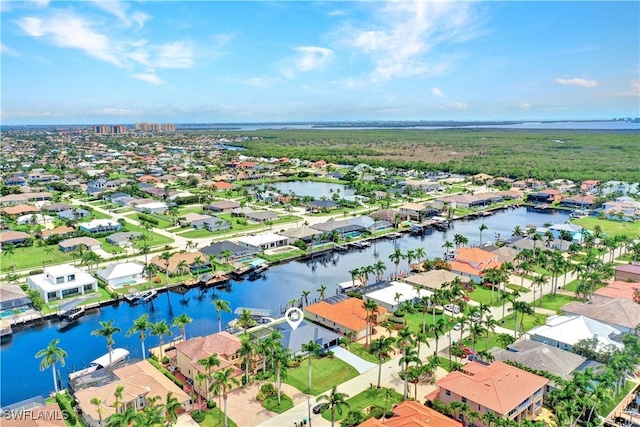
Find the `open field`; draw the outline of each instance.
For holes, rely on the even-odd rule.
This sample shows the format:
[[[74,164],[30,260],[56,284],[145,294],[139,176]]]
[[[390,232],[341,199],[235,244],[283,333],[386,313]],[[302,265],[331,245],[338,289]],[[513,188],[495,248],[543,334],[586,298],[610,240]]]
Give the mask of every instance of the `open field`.
[[[604,234],[611,236],[626,234],[628,236],[632,238],[636,238],[640,237],[640,224],[619,221],[615,221],[603,219],[599,219],[594,217],[585,217],[572,220],[571,222],[577,225],[579,225],[593,231],[596,225],[600,226]]]
[[[637,178],[637,166],[640,162],[640,152],[637,148],[637,133],[632,131],[626,132],[605,131],[464,129],[422,130],[395,129],[391,130],[360,130],[346,129],[342,131],[314,129],[310,130],[263,130],[255,132],[255,136],[263,137],[261,141],[249,141],[239,144],[248,148],[247,154],[252,156],[279,157],[283,156],[311,160],[323,159],[328,162],[355,164],[364,162],[371,165],[388,167],[399,166],[420,169],[439,169],[458,173],[475,174],[480,172],[501,176],[506,175],[519,178],[534,176],[540,179],[553,179],[561,177],[578,181],[590,179],[630,181]]]

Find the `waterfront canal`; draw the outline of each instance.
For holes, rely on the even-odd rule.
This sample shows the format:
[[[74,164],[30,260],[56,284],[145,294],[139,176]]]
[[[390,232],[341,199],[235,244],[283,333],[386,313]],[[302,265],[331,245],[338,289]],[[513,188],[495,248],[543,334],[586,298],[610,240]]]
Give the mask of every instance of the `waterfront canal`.
[[[68,370],[79,369],[92,360],[106,353],[106,340],[102,337],[91,337],[90,332],[99,328],[100,320],[111,320],[123,330],[114,336],[115,347],[126,347],[131,353],[131,357],[141,358],[141,346],[137,335],[125,336],[134,319],[147,312],[152,323],[163,319],[170,323],[172,318],[186,312],[194,321],[186,327],[187,338],[217,332],[217,315],[210,301],[220,298],[230,301],[232,310],[240,306],[272,309],[275,317],[279,315],[280,306],[295,298],[300,298],[303,290],[311,290],[310,301],[318,297],[317,289],[322,284],[327,285],[327,295],[335,295],[337,282],[351,280],[349,270],[372,264],[379,259],[387,265],[387,274],[394,272],[395,266],[388,257],[397,248],[404,251],[424,246],[429,258],[442,257],[444,250],[441,245],[458,233],[467,236],[471,245],[479,245],[479,225],[485,223],[488,228],[483,233],[483,241],[493,240],[496,232],[508,238],[514,226],[519,225],[524,229],[527,224],[542,226],[545,222],[560,223],[570,218],[567,211],[537,211],[524,208],[511,210],[498,212],[491,216],[478,219],[456,221],[450,230],[417,236],[407,234],[396,240],[381,239],[366,250],[353,250],[343,253],[334,252],[305,261],[293,261],[271,267],[264,275],[254,280],[230,281],[230,290],[192,289],[182,295],[172,291],[160,294],[151,304],[131,306],[124,302],[116,306],[107,306],[87,314],[75,327],[63,332],[58,331],[58,323],[48,322],[16,332],[11,340],[3,344],[0,350],[1,365],[0,370],[2,391],[0,405],[4,406],[37,395],[47,396],[53,389],[51,370],[39,371],[40,360],[33,355],[55,338],[61,339],[59,346],[68,352],[65,368],[57,366],[64,379]],[[146,348],[158,345],[158,337],[147,337]],[[237,316],[223,312],[223,326]],[[400,261],[400,269],[407,269],[407,261]],[[174,327],[174,335],[180,332]],[[165,336],[165,343],[171,339]]]

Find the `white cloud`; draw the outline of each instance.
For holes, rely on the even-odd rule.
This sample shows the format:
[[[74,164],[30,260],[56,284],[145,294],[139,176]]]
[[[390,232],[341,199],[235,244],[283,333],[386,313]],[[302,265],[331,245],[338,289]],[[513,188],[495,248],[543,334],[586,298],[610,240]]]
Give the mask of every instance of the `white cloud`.
[[[314,46],[303,46],[292,49],[298,53],[297,57],[289,61],[287,66],[283,67],[282,72],[287,78],[292,78],[297,72],[309,72],[322,69],[333,59],[333,52],[331,49]]]
[[[118,1],[96,1],[92,3],[99,8],[115,16],[128,27],[132,26],[135,23],[138,28],[143,27],[146,21],[150,19],[148,15],[144,13],[136,11],[128,15],[127,12],[130,6],[129,4]]]
[[[131,75],[132,78],[147,82],[155,85],[159,85],[164,83],[164,82],[161,78],[156,75],[152,73],[138,73],[140,74],[135,74]]]
[[[59,13],[48,19],[44,19],[37,17],[26,17],[16,22],[28,35],[35,37],[45,37],[50,38],[51,42],[57,46],[78,49],[82,50],[89,55],[118,66],[123,66],[122,62],[115,53],[115,50],[109,38],[92,30],[89,24],[81,18],[69,13]]]
[[[595,87],[600,84],[595,80],[576,78],[569,79],[555,78],[555,82],[562,85],[571,85],[583,87]]]
[[[375,12],[370,25],[365,28],[345,28],[339,36],[349,45],[370,56],[375,66],[371,77],[372,81],[385,81],[393,78],[440,74],[452,65],[446,58],[438,57],[434,54],[434,49],[441,45],[456,43],[477,37],[480,33],[480,14],[471,2],[434,2],[397,0],[389,2]]]
[[[527,102],[524,103],[519,106],[519,108],[527,110],[525,109],[529,109],[533,106],[529,103],[525,103]]]
[[[10,47],[2,43],[0,43],[0,53],[10,56],[16,57],[20,57],[21,53]]]
[[[432,94],[438,97],[445,97],[444,93],[438,88],[432,88],[431,93],[432,91]]]
[[[617,94],[618,96],[629,97],[634,97],[639,98],[640,96],[640,80],[632,80],[630,83],[629,88],[628,90],[621,92]]]

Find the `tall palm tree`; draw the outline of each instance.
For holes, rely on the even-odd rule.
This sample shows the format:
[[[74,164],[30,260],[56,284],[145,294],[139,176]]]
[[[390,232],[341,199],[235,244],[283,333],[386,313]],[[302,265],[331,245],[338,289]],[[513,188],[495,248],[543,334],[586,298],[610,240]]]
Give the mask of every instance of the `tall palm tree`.
[[[444,248],[445,248],[445,259],[447,259],[451,250],[454,246],[454,243],[448,240],[441,246]]]
[[[176,267],[176,271],[180,274],[181,279],[184,278],[184,274],[188,269],[188,263],[184,260],[180,260],[177,265]]]
[[[483,231],[487,230],[488,228],[488,226],[484,223],[483,223],[479,226],[480,238],[480,246],[484,245],[483,244]]]
[[[322,349],[321,345],[311,339],[309,342],[305,344],[303,343],[301,347],[303,351],[307,352],[308,356],[307,358],[308,362],[308,389],[310,393],[312,389],[312,358],[317,355],[320,350]]]
[[[220,299],[217,299],[212,301],[212,303],[214,306],[217,313],[218,319],[218,328],[220,333],[222,330],[222,325],[221,314],[223,311],[231,314],[231,310],[229,305],[229,301],[224,300]]]
[[[308,302],[308,297],[311,293],[311,291],[309,290],[303,290],[301,294],[301,301],[304,300],[304,303],[306,307],[309,303]]]
[[[397,335],[396,344],[400,349],[402,353],[402,361],[408,363],[409,359],[406,357],[410,348],[412,348],[414,344],[413,339],[413,335],[408,326],[406,328],[399,330]],[[404,385],[404,400],[408,399],[408,388],[407,377],[405,374]]]
[[[145,265],[149,264],[148,263],[148,255],[150,252],[150,246],[146,241],[142,241],[139,245],[138,249],[140,255],[144,255],[145,259]]]
[[[275,371],[276,375],[276,382],[278,405],[282,404],[281,403],[281,393],[282,379],[286,379],[287,375],[287,370],[291,356],[289,349],[283,345],[281,341],[274,342],[272,357],[273,367]]]
[[[423,247],[419,247],[415,249],[415,257],[418,262],[420,262],[424,260],[426,256],[426,252],[424,248]]]
[[[173,396],[173,394],[170,390],[167,394],[166,399],[164,404],[164,408],[165,412],[167,425],[170,426],[174,425],[177,421],[178,415],[177,411],[182,407],[182,405],[177,398]]]
[[[242,311],[239,316],[237,320],[237,325],[243,328],[245,336],[247,334],[247,330],[251,327],[255,326],[257,322],[254,320],[252,316],[250,311],[246,309],[242,309]]]
[[[435,348],[434,355],[437,356],[439,339],[447,330],[447,326],[444,319],[440,318],[434,324],[430,325],[429,331],[434,334],[435,338]]]
[[[61,366],[65,366],[65,362],[64,358],[68,356],[67,352],[58,346],[60,339],[55,338],[43,349],[38,351],[35,355],[36,358],[41,358],[40,366],[40,370],[43,371],[50,367],[52,368],[53,381],[55,393],[58,393],[58,385],[56,375],[56,363],[60,363]]]
[[[352,286],[355,287],[355,280],[360,277],[361,272],[360,268],[354,268],[354,269],[347,271],[351,274],[352,280]]]
[[[213,376],[213,381],[211,385],[212,391],[216,394],[222,394],[223,399],[224,403],[224,423],[225,427],[228,427],[227,401],[228,397],[228,392],[232,389],[234,385],[238,385],[240,383],[232,376],[234,371],[233,367],[227,367],[229,368],[222,369],[215,372]]]
[[[344,407],[350,408],[350,404],[345,400],[349,397],[347,394],[343,393],[337,391],[337,386],[333,385],[331,393],[327,395],[322,395],[317,397],[317,401],[327,401],[331,414],[331,426],[334,427],[335,425],[335,414],[337,411],[339,415],[342,415]]]
[[[109,357],[109,369],[113,369],[112,362],[112,358],[113,346],[114,342],[113,335],[114,335],[122,330],[119,327],[113,326],[113,320],[107,321],[100,321],[99,323],[101,327],[98,329],[92,331],[91,334],[93,336],[102,336],[106,338]]]
[[[136,410],[134,406],[129,406],[125,410],[121,412],[117,412],[113,414],[106,419],[106,427],[128,427],[133,423],[140,422],[141,416]]]
[[[321,284],[318,289],[315,290],[319,293],[320,300],[325,299],[326,295],[327,286],[323,284]]]
[[[151,326],[151,322],[149,322],[147,313],[144,313],[138,318],[134,320],[133,325],[126,333],[127,338],[133,334],[138,334],[141,341],[143,360],[146,359],[145,341],[147,332]]]
[[[162,363],[164,356],[163,352],[164,336],[170,336],[171,334],[170,326],[166,322],[164,319],[152,324],[150,328],[150,335],[157,336],[159,340],[160,356],[159,361]]]
[[[389,354],[391,352],[393,344],[395,343],[395,339],[391,337],[382,337],[371,341],[369,348],[369,352],[375,356],[378,360],[379,369],[378,376],[377,388],[380,388],[381,384],[381,378],[382,364],[384,360]]]
[[[196,362],[203,366],[207,371],[206,377],[207,383],[206,389],[208,393],[211,389],[212,373],[212,367],[220,366],[221,362],[219,358],[217,353],[214,353],[205,358],[200,359]],[[209,396],[207,393],[207,400]]]
[[[542,287],[547,283],[549,279],[547,275],[545,274],[540,274],[533,279],[531,286],[533,288],[534,292],[533,304],[535,305],[535,302],[536,288],[540,288],[540,306],[542,303],[542,294],[543,292]]]
[[[366,333],[365,346],[368,347],[370,341],[371,327],[371,322],[373,315],[378,309],[378,305],[375,301],[371,299],[363,300],[362,306],[366,312]]]
[[[149,263],[144,266],[143,270],[143,274],[147,276],[148,278],[148,286],[151,287],[151,282],[156,273],[157,273],[158,269],[157,265],[152,263]]]
[[[189,317],[186,313],[183,313],[178,316],[174,317],[172,320],[172,325],[177,327],[180,328],[181,334],[183,338],[183,340],[186,340],[186,325],[192,323],[193,319]]]
[[[162,252],[158,259],[160,259],[164,261],[166,277],[166,287],[168,287],[169,279],[169,270],[170,260],[172,256],[170,252],[168,251],[164,251],[166,252]]]
[[[397,248],[397,249],[393,250],[395,251],[389,255],[389,260],[394,263],[396,267],[395,270],[395,275],[397,278],[398,274],[398,267],[400,262],[404,257],[404,255],[401,250]]]
[[[380,260],[379,260],[373,265],[376,275],[377,281],[381,281],[384,273],[387,268],[384,262]]]
[[[483,324],[483,325],[486,331],[485,340],[485,350],[489,351],[488,347],[489,343],[489,332],[495,333],[496,328],[500,325],[496,319],[495,319],[493,315],[489,314],[485,317],[485,320]]]
[[[249,335],[243,335],[241,338],[241,345],[236,354],[242,359],[244,359],[245,369],[245,384],[249,384],[249,375],[251,362],[256,349],[256,346],[252,343]]]
[[[99,420],[99,425],[102,426],[102,415],[104,412],[102,399],[95,397],[90,400],[90,404],[96,406],[96,411],[98,412]]]

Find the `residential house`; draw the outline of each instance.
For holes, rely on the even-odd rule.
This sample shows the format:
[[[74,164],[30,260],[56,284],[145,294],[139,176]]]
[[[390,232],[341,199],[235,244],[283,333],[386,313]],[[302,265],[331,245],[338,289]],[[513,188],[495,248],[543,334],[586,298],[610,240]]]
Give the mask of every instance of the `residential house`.
[[[425,204],[415,203],[405,203],[399,207],[399,214],[403,217],[405,217],[410,220],[421,221],[426,218],[430,218],[437,215],[439,212],[437,209],[430,207]]]
[[[405,401],[392,407],[393,416],[385,419],[378,419],[373,416],[357,426],[360,427],[462,427],[461,423],[416,401]]]
[[[631,264],[627,264],[621,265],[614,267],[615,275],[613,280],[620,281],[625,281],[640,282],[640,263],[635,263]]]
[[[190,224],[193,228],[198,229],[206,229],[212,232],[224,230],[228,230],[232,228],[232,223],[224,219],[214,216],[194,213],[190,213],[185,215],[184,223]]]
[[[231,212],[232,216],[237,217],[244,217],[248,214],[249,214],[255,211],[253,209],[249,207],[243,206],[244,207],[240,207],[232,209]]]
[[[209,385],[206,381],[200,382],[196,380],[197,373],[208,374],[207,368],[197,361],[204,359],[215,354],[220,362],[220,366],[215,366],[210,369],[212,373],[230,367],[234,370],[232,376],[239,380],[243,372],[240,368],[241,360],[237,353],[241,346],[242,342],[239,337],[224,331],[202,337],[195,337],[179,343],[175,345],[175,349],[167,351],[166,355],[169,357],[171,366],[187,378],[193,385],[194,390],[210,399],[214,396],[207,391]]]
[[[0,231],[0,247],[7,244],[12,244],[16,246],[22,246],[26,244],[32,238],[29,234],[22,232],[14,231],[8,230],[10,231]]]
[[[20,216],[16,220],[16,224],[21,225],[38,225],[42,226],[46,229],[50,229],[54,228],[54,218],[48,215],[45,215],[41,213],[28,214]]]
[[[314,304],[309,305],[304,308],[305,318],[317,323],[331,330],[344,335],[354,333],[357,339],[365,337],[367,328],[367,313],[363,306],[363,302],[361,299],[348,297],[345,295],[336,295]],[[373,314],[373,322],[377,323],[384,320],[387,310],[383,307],[379,307],[378,311]]]
[[[23,204],[31,202],[46,202],[51,200],[51,192],[25,192],[27,193],[14,194],[10,194],[0,197],[0,204],[5,205],[10,205]]]
[[[109,286],[115,289],[139,283],[143,279],[144,265],[136,262],[116,262],[96,271],[96,275],[104,281]]]
[[[469,362],[458,371],[454,371],[437,381],[438,390],[433,395],[446,404],[456,401],[467,405],[472,410],[480,414],[491,412],[501,418],[506,418],[519,422],[528,418],[532,418],[541,412],[545,387],[549,381],[545,378],[498,361],[488,365],[481,364],[476,362]],[[473,421],[474,427],[486,427],[482,419]],[[464,415],[460,412],[459,419],[464,422]]]
[[[551,181],[549,184],[554,188],[563,193],[565,193],[571,191],[576,188],[576,184],[573,181],[564,179],[558,179]]]
[[[325,210],[332,210],[336,209],[340,207],[339,203],[335,202],[331,200],[314,200],[307,203],[307,211],[312,213],[319,212]]]
[[[584,191],[591,192],[595,191],[598,187],[599,183],[599,180],[585,180],[587,181],[583,181],[580,188]]]
[[[527,195],[527,201],[531,203],[539,203],[550,204],[560,202],[562,199],[562,192],[552,188],[548,188],[548,189],[532,192]]]
[[[0,289],[0,312],[2,314],[1,318],[12,315],[14,310],[28,308],[31,306],[31,301],[24,290],[19,286],[6,283],[3,283]]]
[[[634,282],[613,281],[608,285],[595,291],[593,294],[610,298],[623,298],[640,305],[640,283]]]
[[[395,312],[402,304],[409,303],[416,303],[423,297],[433,295],[433,292],[415,287],[410,284],[396,281],[389,282],[388,286],[380,287],[376,285],[376,289],[370,292],[366,292],[364,295],[366,299],[375,301],[379,307],[383,307],[389,312]]]
[[[89,250],[94,250],[102,248],[102,243],[94,238],[88,237],[82,236],[84,237],[76,237],[63,240],[58,243],[59,249],[63,252],[68,252],[73,251],[81,245],[83,245]]]
[[[572,302],[565,305],[560,309],[566,314],[571,315],[582,315],[606,324],[624,333],[628,333],[637,334],[640,323],[640,307],[635,302],[622,298],[609,298],[604,296],[594,295],[587,303],[579,302]]]
[[[321,234],[319,231],[312,228],[303,226],[304,227],[298,227],[286,229],[277,233],[288,238],[288,244],[293,245],[297,240],[301,240],[308,244],[312,242],[315,236]]]
[[[86,223],[80,223],[79,226],[80,230],[90,233],[99,233],[113,231],[119,231],[122,227],[119,223],[109,219],[95,219]]]
[[[27,185],[27,181],[25,177],[16,175],[15,176],[7,177],[3,179],[3,184],[6,186],[23,186]]]
[[[211,203],[207,204],[203,206],[203,211],[208,211],[212,213],[218,213],[231,212],[231,210],[240,207],[240,203],[235,201],[220,200],[222,201],[215,201]]]
[[[148,213],[160,214],[164,214],[168,209],[168,205],[163,202],[150,202],[152,203],[136,204],[134,209],[139,212]]]
[[[592,209],[596,203],[595,196],[591,195],[573,195],[575,196],[568,197],[564,199],[560,202],[560,206],[571,208],[580,209]]]
[[[132,245],[132,241],[140,238],[142,233],[136,232],[118,232],[110,235],[106,237],[106,241],[111,244],[117,246],[124,247]]]
[[[440,289],[447,286],[452,282],[457,279],[461,280],[461,283],[465,284],[469,282],[469,278],[467,277],[461,276],[450,271],[441,269],[436,269],[430,271],[414,274],[401,279],[404,281],[412,285],[433,290]]]
[[[46,240],[47,239],[52,236],[67,236],[73,233],[76,230],[72,227],[68,226],[60,226],[54,228],[50,230],[43,230],[41,233],[42,238]]]
[[[2,423],[3,427],[66,427],[65,417],[57,402],[47,404],[41,396],[34,398],[11,405],[3,407],[3,419]]]
[[[400,211],[392,209],[382,209],[368,215],[373,218],[379,218],[379,220],[384,220],[392,224],[394,224],[397,222],[406,220],[408,218],[406,214],[400,214]]]
[[[41,209],[44,211],[51,213],[51,212],[56,213],[71,209],[73,209],[73,205],[69,204],[61,203],[55,203],[53,204],[49,204],[43,205]]]
[[[208,264],[207,258],[205,254],[199,251],[191,252],[173,253],[167,261],[157,256],[153,257],[150,261],[150,263],[154,264],[165,274],[168,270],[169,275],[181,274],[187,272],[185,271],[181,272],[177,270],[182,261],[184,261],[188,267],[188,271],[198,270],[198,267],[196,261],[199,257],[201,266]]]
[[[10,206],[2,209],[2,213],[12,218],[16,218],[22,215],[40,213],[40,208],[32,205],[21,204],[19,205]]]
[[[520,189],[531,189],[535,191],[538,190],[543,189],[545,186],[544,182],[534,179],[529,178],[529,179],[524,180],[520,180],[513,182],[512,187]]]
[[[226,251],[229,251],[228,261],[235,262],[244,259],[252,259],[259,251],[259,250],[240,245],[227,240],[215,242],[199,250],[207,257],[212,255],[218,258],[222,258],[222,254]]]
[[[96,279],[86,272],[72,265],[66,264],[65,265],[46,267],[43,273],[27,277],[27,284],[30,288],[38,291],[41,295],[45,303],[55,300],[62,299],[66,297],[79,294],[83,295],[88,292],[96,292],[98,288]]]
[[[74,391],[74,396],[77,402],[82,417],[88,427],[103,427],[105,419],[117,412],[121,412],[131,407],[135,408],[136,412],[140,411],[150,404],[152,398],[159,398],[154,404],[159,405],[165,404],[168,395],[178,400],[181,406],[177,411],[178,415],[191,410],[191,399],[188,394],[166,377],[147,360],[143,360],[136,363],[129,364],[116,368],[112,371],[105,369],[98,373],[102,380],[91,382],[87,387]],[[121,387],[122,396],[119,400],[120,405],[116,403],[115,392]],[[101,405],[96,405],[91,402],[95,399],[100,400]]]
[[[262,233],[254,235],[242,237],[237,239],[237,243],[241,246],[259,251],[281,247],[288,245],[288,237],[272,233]]]
[[[302,346],[309,343],[309,341],[313,341],[320,345],[322,349],[327,350],[330,348],[338,345],[341,335],[320,325],[304,320],[297,325],[295,332],[288,322],[284,322],[270,323],[264,331],[270,332],[275,330],[279,331],[282,336],[281,343],[292,352],[290,354],[306,354]],[[255,331],[254,335],[264,335],[259,331]]]
[[[92,213],[87,210],[80,208],[76,209],[70,209],[58,212],[57,214],[58,218],[65,221],[69,220],[73,220],[90,217]]]
[[[255,211],[245,214],[245,218],[249,221],[260,223],[271,222],[276,221],[280,219],[279,215],[275,212],[263,210],[264,211]]]
[[[606,324],[585,316],[577,315],[555,315],[547,318],[545,325],[540,325],[529,330],[528,335],[531,340],[541,342],[550,346],[560,348],[564,350],[571,351],[572,347],[580,340],[597,338],[598,342],[597,346],[600,350],[610,346],[617,348],[622,349],[620,330]]]
[[[484,269],[488,269],[500,267],[501,264],[498,260],[498,255],[488,251],[478,248],[461,248],[456,251],[456,255],[454,260],[450,262],[450,271],[470,278],[472,280],[477,283],[482,283],[482,277]]]

